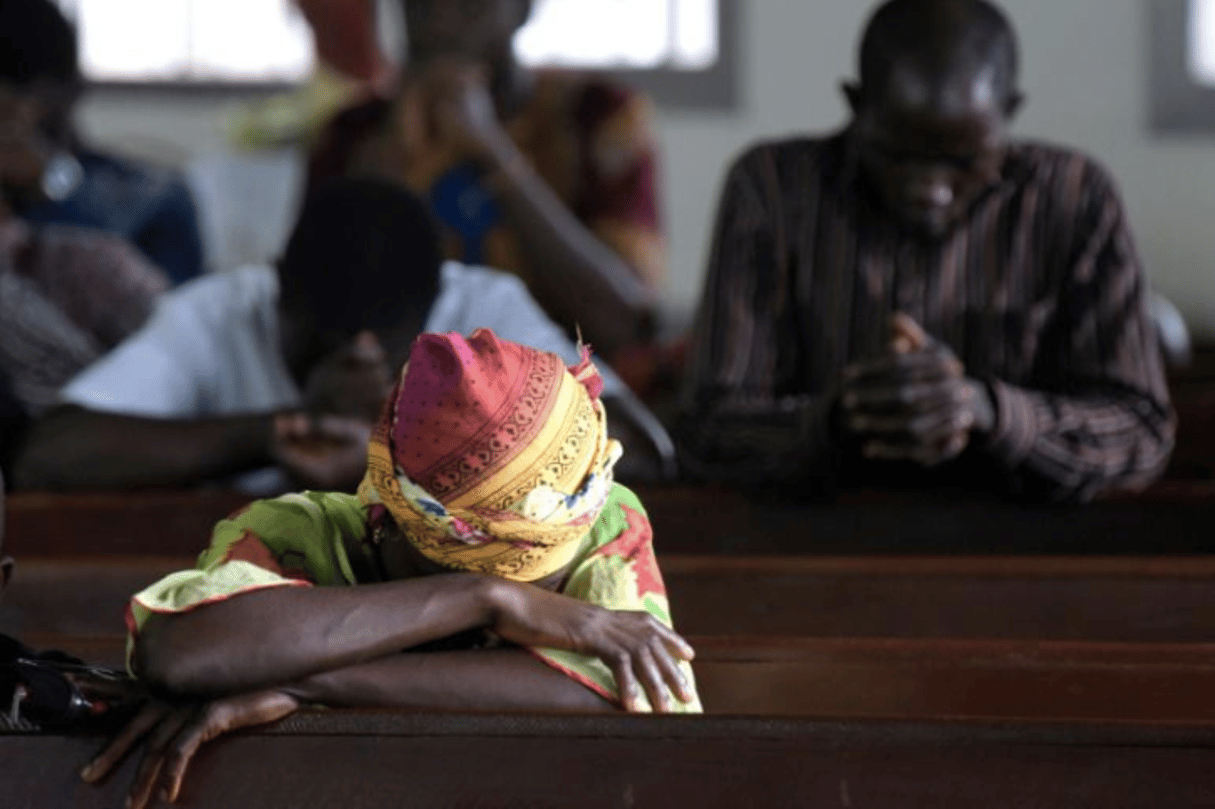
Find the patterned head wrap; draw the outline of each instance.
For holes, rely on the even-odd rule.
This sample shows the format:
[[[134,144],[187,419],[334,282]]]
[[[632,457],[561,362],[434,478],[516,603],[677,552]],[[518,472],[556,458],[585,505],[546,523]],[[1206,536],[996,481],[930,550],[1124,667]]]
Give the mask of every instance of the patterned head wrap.
[[[603,383],[584,348],[582,363],[567,370],[559,356],[498,339],[492,331],[482,328],[467,339],[455,333],[421,335],[413,344],[409,360],[368,446],[368,470],[357,494],[364,503],[385,508],[408,539],[427,558],[446,567],[522,581],[538,580],[569,565],[602,509],[612,484],[612,468],[622,452],[619,443],[607,437],[605,412],[599,398]]]

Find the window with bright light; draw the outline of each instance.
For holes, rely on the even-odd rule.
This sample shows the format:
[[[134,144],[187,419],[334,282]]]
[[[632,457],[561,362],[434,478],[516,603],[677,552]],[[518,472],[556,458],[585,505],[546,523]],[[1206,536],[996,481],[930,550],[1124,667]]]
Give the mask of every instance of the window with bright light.
[[[302,80],[313,69],[314,53],[307,25],[291,0],[59,0],[68,15],[74,17],[78,26],[81,67],[88,78],[97,81],[138,82],[286,82]]]
[[[1148,68],[1151,123],[1155,133],[1166,134],[1215,134],[1215,0],[1149,0],[1145,5],[1148,13],[1149,29]]]
[[[1215,87],[1215,0],[1192,0],[1190,31],[1189,67],[1192,75],[1199,84]]]
[[[315,57],[306,21],[291,0],[56,0],[68,16],[77,22],[82,69],[89,80],[112,83],[194,84],[289,83],[305,79],[313,69]],[[623,73],[664,102],[723,107],[733,100],[732,28],[724,23],[724,9],[733,9],[735,0],[535,0],[532,18],[516,38],[516,49],[522,63],[532,66],[548,65]],[[393,0],[379,0],[382,9]]]
[[[516,52],[526,65],[558,65],[581,68],[703,70],[713,65],[719,59],[717,0],[536,0],[532,19],[516,38]]]

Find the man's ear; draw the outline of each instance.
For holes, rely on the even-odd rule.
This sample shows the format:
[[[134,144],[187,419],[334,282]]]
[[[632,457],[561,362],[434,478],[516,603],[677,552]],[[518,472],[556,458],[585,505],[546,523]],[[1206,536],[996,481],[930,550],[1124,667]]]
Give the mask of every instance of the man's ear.
[[[1012,91],[1006,101],[1004,111],[1005,117],[1007,121],[1012,121],[1020,110],[1025,102],[1025,95],[1019,91]]]
[[[840,86],[846,101],[854,117],[859,116],[863,101],[863,86],[855,82],[843,81]]]

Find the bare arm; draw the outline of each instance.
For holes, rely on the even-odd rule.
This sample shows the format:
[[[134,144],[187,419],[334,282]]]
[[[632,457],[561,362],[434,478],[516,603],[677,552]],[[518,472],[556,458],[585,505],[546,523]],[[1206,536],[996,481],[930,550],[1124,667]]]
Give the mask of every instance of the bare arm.
[[[177,695],[210,696],[252,691],[371,661],[424,642],[487,624],[491,616],[490,592],[485,577],[454,574],[351,588],[324,587],[310,588],[283,587],[246,593],[184,613],[152,616],[138,637],[134,665],[140,677]]]
[[[505,137],[490,150],[488,163],[496,173],[495,184],[506,215],[520,234],[520,245],[529,266],[534,270],[532,290],[536,297],[565,324],[578,324],[585,338],[606,355],[644,338],[652,313],[652,296],[629,265],[576,218],[529,165],[512,142]]]
[[[474,710],[547,710],[600,711],[618,708],[600,695],[520,649],[500,649],[392,655],[366,664],[318,674],[282,689],[302,702],[325,704],[333,707]]]
[[[611,668],[626,706],[635,707],[642,692],[661,710],[669,704],[671,692],[686,701],[694,697],[676,661],[693,659],[694,651],[679,635],[646,612],[613,611],[528,584],[466,574],[448,574],[352,588],[280,588],[251,592],[184,613],[151,616],[137,640],[134,667],[142,678],[175,694],[206,697],[259,690],[374,661],[413,646],[477,627],[488,627],[504,640],[522,646],[559,648],[600,658]]]
[[[466,65],[451,64],[432,69],[424,78],[434,106],[434,118],[447,140],[490,172],[490,181],[507,218],[521,236],[519,243],[532,274],[531,292],[566,327],[578,324],[584,337],[608,357],[617,349],[646,338],[653,313],[652,295],[633,267],[586,227],[533,169],[499,121],[486,86],[477,70]]]
[[[15,461],[14,484],[22,488],[124,488],[154,485],[185,485],[234,474],[271,462],[272,416],[247,416],[186,421],[124,416],[88,410],[77,406],[65,406],[51,411],[35,426]]]

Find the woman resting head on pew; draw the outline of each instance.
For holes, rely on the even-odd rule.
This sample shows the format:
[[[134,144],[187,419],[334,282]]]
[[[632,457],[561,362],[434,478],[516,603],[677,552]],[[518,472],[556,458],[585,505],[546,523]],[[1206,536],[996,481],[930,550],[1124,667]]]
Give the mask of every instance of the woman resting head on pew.
[[[691,665],[693,650],[673,630],[647,518],[635,494],[613,482],[613,467],[623,451],[606,433],[600,376],[588,357],[569,370],[558,356],[501,340],[487,328],[471,335],[421,335],[368,445],[368,469],[357,495],[308,492],[257,502],[219,524],[196,569],[173,574],[133,597],[128,614],[130,667],[150,687],[178,699],[211,700],[182,708],[153,704],[82,774],[91,782],[106,774],[139,738],[157,725],[132,791],[133,804],[141,805],[158,785],[175,797],[188,760],[200,743],[229,730],[276,720],[304,705],[429,709],[699,712]]]

